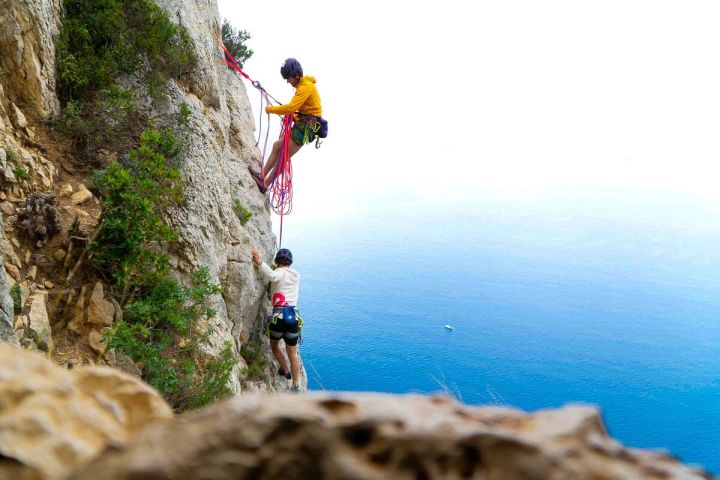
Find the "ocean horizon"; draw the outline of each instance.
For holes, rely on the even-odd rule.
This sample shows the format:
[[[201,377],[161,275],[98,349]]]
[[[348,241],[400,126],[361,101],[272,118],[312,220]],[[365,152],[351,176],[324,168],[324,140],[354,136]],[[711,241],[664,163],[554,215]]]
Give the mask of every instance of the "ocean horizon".
[[[408,393],[446,392],[467,404],[504,405],[531,411],[577,402],[600,407],[610,434],[627,446],[669,451],[685,462],[720,472],[720,321],[720,230],[715,209],[702,201],[639,197],[608,192],[604,195],[558,195],[529,200],[409,203],[318,223],[286,224],[283,246],[292,250],[302,278],[299,306],[305,322],[301,353],[311,389]]]

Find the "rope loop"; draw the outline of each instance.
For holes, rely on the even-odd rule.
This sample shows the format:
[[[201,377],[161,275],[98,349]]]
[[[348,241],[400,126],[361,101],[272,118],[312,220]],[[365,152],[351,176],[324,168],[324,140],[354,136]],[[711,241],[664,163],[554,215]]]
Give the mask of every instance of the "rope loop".
[[[271,184],[270,205],[274,213],[280,216],[280,245],[282,245],[283,217],[292,211],[292,169],[290,153],[291,132],[295,116],[291,114],[283,117],[280,139],[282,139],[282,147],[279,153],[275,170]],[[262,113],[264,109],[263,105],[271,105],[271,99],[279,105],[280,103],[265,90],[258,81],[254,80],[242,70],[239,64],[225,46],[220,38],[215,37],[222,50],[222,54],[215,54],[221,61],[231,69],[239,73],[250,82],[252,86],[259,91],[261,98],[260,108]],[[262,157],[260,157],[260,172],[263,172],[263,161],[266,152],[269,133],[269,127],[266,133]],[[258,147],[262,134],[262,116],[261,114],[258,138],[255,146]],[[270,115],[268,113],[268,128]],[[307,136],[307,129],[305,135]]]

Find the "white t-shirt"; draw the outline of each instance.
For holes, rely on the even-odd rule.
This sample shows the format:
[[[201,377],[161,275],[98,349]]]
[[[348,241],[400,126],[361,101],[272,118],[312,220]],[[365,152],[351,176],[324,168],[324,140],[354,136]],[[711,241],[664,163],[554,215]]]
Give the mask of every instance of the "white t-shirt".
[[[271,291],[273,307],[291,306],[297,306],[298,299],[300,275],[298,271],[288,267],[279,267],[273,270],[264,262],[258,267],[265,280],[271,282]]]

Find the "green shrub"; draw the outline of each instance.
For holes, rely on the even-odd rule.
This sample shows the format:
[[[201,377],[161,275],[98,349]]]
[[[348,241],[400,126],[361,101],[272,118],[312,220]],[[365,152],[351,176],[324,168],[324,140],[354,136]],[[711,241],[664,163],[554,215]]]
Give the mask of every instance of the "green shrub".
[[[207,361],[197,347],[209,337],[208,321],[216,312],[205,305],[207,299],[221,291],[219,285],[212,284],[206,267],[192,273],[190,285],[184,286],[171,276],[169,255],[161,251],[161,247],[177,239],[177,233],[162,218],[169,207],[180,205],[183,200],[180,172],[169,165],[182,151],[182,144],[171,131],[146,130],[140,137],[140,146],[129,154],[125,165],[115,162],[97,176],[94,183],[103,196],[103,212],[98,229],[90,249],[99,274],[113,285],[113,293],[119,296],[123,311],[123,322],[105,336],[108,346],[124,352],[140,365],[144,378],[161,392],[177,411],[205,404],[229,394],[226,384],[237,361],[231,348],[224,348],[219,358]]]
[[[180,111],[178,117],[178,124],[182,126],[188,126],[192,112],[189,106],[186,102],[182,102],[180,107]]]
[[[127,168],[115,161],[93,181],[104,197],[104,209],[99,232],[91,248],[94,253],[94,262],[104,275],[112,277],[122,289],[125,297],[128,293],[128,279],[137,275],[162,277],[169,272],[167,255],[147,248],[148,244],[169,242],[177,239],[177,233],[163,221],[162,215],[168,207],[179,204],[183,199],[179,170],[169,167],[168,162],[178,155],[182,145],[171,131],[146,130],[140,137],[140,147],[130,153]]]
[[[116,78],[123,75],[137,80],[152,96],[157,97],[164,93],[169,79],[178,78],[192,70],[197,63],[191,38],[185,28],[174,24],[166,12],[150,0],[64,0],[65,14],[61,33],[57,39],[57,91],[65,107],[54,123],[55,127],[69,136],[90,156],[94,150],[105,148],[115,151],[125,151],[134,146],[133,142],[149,119],[138,110],[134,94],[115,85]]]
[[[17,314],[21,313],[23,308],[22,301],[22,296],[21,289],[20,285],[16,283],[10,290],[10,296],[14,303],[14,313]]]
[[[59,96],[64,102],[90,96],[94,93],[113,86],[116,78],[122,74],[138,77],[146,83],[163,83],[168,79],[190,71],[196,62],[193,46],[186,29],[173,24],[166,12],[150,0],[64,0],[65,15],[61,32],[57,40],[57,85]]]
[[[261,343],[258,341],[242,345],[240,353],[248,366],[242,370],[241,374],[251,378],[256,378],[260,376],[268,365],[268,360],[262,349]]]
[[[17,178],[22,179],[29,179],[31,176],[30,172],[26,169],[21,167],[18,167],[13,170],[13,172]]]
[[[222,42],[238,63],[242,69],[244,63],[253,55],[253,51],[246,46],[245,42],[251,38],[250,34],[244,30],[235,30],[231,23],[225,18],[222,25],[221,34]]]
[[[206,405],[232,394],[231,390],[227,386],[234,368],[238,361],[235,356],[232,343],[227,342],[219,354],[218,358],[209,361],[200,367],[200,371],[195,373],[200,377],[201,381],[197,389],[192,393],[188,408],[195,408]]]
[[[168,277],[157,279],[156,283],[143,283],[144,292],[124,308],[124,320],[107,338],[108,346],[123,351],[141,366],[144,379],[160,391],[172,406],[179,410],[201,406],[221,398],[229,394],[227,383],[237,360],[234,356],[231,344],[224,346],[219,358],[205,361],[197,348],[208,332],[202,330],[201,324],[216,313],[203,305],[209,296],[220,291],[219,286],[209,283],[207,270],[202,268],[192,274],[192,286],[183,288],[176,280]]]
[[[252,213],[244,207],[238,199],[234,199],[234,210],[240,219],[240,223],[244,226],[251,217]]]
[[[54,119],[53,126],[73,139],[76,146],[81,148],[88,154],[100,148],[106,148],[116,151],[126,149],[133,144],[135,139],[139,133],[138,126],[146,122],[145,118],[139,113],[134,92],[116,87],[110,87],[100,91],[88,100],[72,100],[68,102],[60,115]]]
[[[152,385],[167,398],[178,394],[178,379],[169,356],[165,354],[173,344],[172,339],[167,332],[153,328],[142,323],[135,323],[123,322],[116,327],[114,331],[106,334],[105,340],[109,348],[116,348],[124,353],[134,360],[141,370],[146,381]]]

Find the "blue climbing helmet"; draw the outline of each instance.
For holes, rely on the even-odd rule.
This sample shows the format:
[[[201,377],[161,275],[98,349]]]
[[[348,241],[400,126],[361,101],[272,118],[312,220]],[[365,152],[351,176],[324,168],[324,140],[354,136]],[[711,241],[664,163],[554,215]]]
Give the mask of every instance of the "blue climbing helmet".
[[[281,67],[280,72],[283,78],[283,79],[287,80],[289,78],[299,76],[303,77],[303,70],[301,64],[294,58],[289,58],[284,61]]]
[[[275,263],[279,265],[291,265],[293,261],[292,254],[290,250],[284,248],[277,251],[275,258]]]

